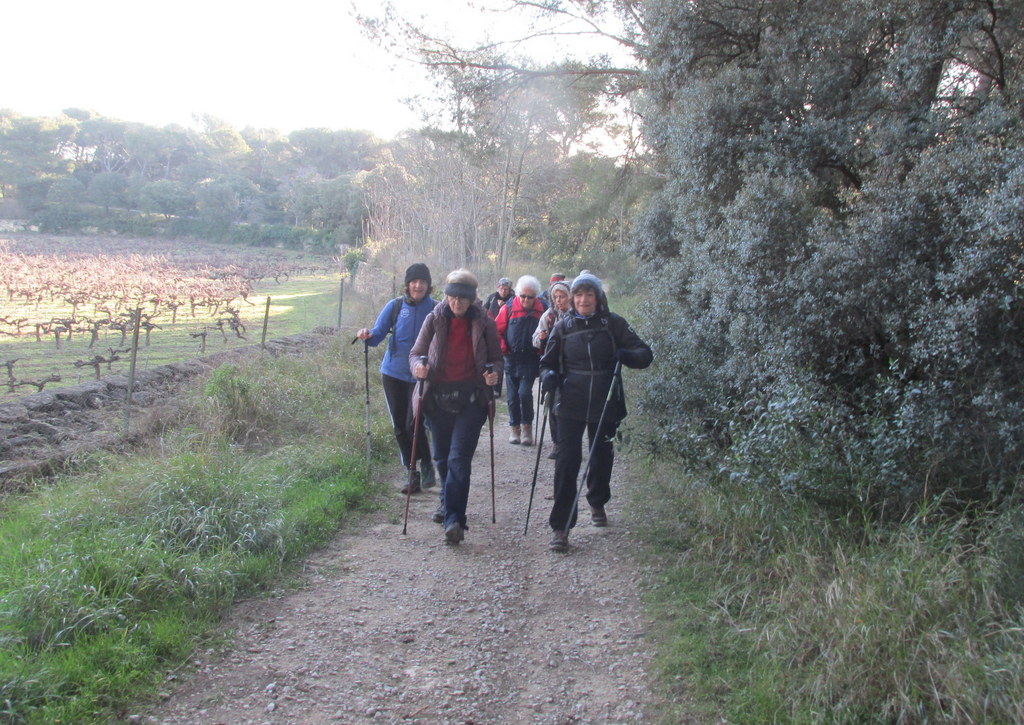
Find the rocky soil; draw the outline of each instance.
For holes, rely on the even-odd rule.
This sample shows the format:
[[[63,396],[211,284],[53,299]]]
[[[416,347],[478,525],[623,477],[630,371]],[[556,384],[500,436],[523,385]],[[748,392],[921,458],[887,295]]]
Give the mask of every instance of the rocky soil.
[[[586,515],[571,535],[569,553],[552,553],[547,547],[553,461],[541,457],[528,534],[523,532],[537,448],[510,445],[500,414],[495,424],[496,523],[491,522],[489,435],[485,425],[474,463],[466,540],[458,547],[444,544],[441,527],[429,519],[437,501],[435,489],[412,496],[407,535],[402,534],[405,497],[397,493],[402,472],[397,463],[375,473],[394,490],[380,511],[350,522],[334,542],[306,561],[301,586],[279,596],[240,602],[224,626],[230,645],[198,654],[186,669],[169,679],[162,704],[132,716],[132,722],[177,724],[464,723],[632,723],[652,720],[656,708],[647,677],[652,655],[638,594],[642,577],[636,558],[636,545],[621,506],[631,478],[622,461],[617,464],[607,528],[594,528]]]

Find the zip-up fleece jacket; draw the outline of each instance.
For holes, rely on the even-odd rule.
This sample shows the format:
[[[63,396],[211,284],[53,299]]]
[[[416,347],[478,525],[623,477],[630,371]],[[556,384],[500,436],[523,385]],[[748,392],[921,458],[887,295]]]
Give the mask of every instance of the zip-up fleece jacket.
[[[532,344],[533,335],[545,310],[540,303],[536,302],[531,310],[525,310],[518,297],[513,297],[510,303],[503,305],[495,320],[503,354],[507,356],[508,373],[515,377],[536,376],[539,371],[539,352]]]
[[[476,371],[477,401],[487,402],[493,399],[492,389],[485,384],[483,378],[487,364],[492,364],[500,379],[503,373],[503,360],[496,326],[477,301],[468,309],[467,316],[470,321],[470,331]],[[431,371],[423,387],[422,396],[425,400],[430,387],[430,380],[438,371],[447,346],[450,321],[454,316],[445,298],[439,302],[427,316],[407,359],[409,374],[419,363],[419,358],[426,354]],[[418,412],[421,396],[416,394],[413,398],[415,416]]]
[[[555,324],[540,362],[542,378],[550,374],[557,375],[561,382],[556,393],[554,408],[557,417],[597,424],[601,418],[602,410],[608,400],[605,422],[616,424],[626,417],[627,411],[620,378],[609,400],[609,393],[616,361],[633,368],[644,369],[653,362],[653,351],[633,330],[623,317],[609,311],[602,293],[596,313],[587,319],[570,312]]]
[[[370,347],[377,347],[391,332],[391,338],[380,367],[382,374],[409,382],[416,382],[409,371],[408,360],[409,351],[416,340],[421,327],[427,316],[438,302],[428,296],[414,305],[407,296],[403,296],[400,301],[393,299],[382,309],[366,342]],[[393,307],[396,303],[402,305],[392,330]]]

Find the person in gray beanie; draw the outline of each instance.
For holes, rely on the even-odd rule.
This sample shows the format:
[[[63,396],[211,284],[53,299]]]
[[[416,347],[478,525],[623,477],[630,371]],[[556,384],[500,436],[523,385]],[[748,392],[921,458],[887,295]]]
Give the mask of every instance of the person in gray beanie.
[[[614,374],[619,363],[639,370],[648,367],[654,359],[651,348],[635,333],[623,317],[609,311],[601,280],[585,270],[570,284],[571,310],[553,326],[540,362],[542,392],[553,395],[558,446],[554,477],[555,500],[548,519],[553,533],[548,547],[555,552],[568,551],[568,530],[576,524],[577,513],[573,506],[577,495],[577,480],[583,458],[582,437],[587,433],[593,451],[584,485],[593,525],[606,527],[608,520],[604,507],[611,498],[610,483],[614,459],[613,441],[619,424],[627,414],[621,377]]]
[[[399,447],[400,459],[404,467],[413,469],[411,476],[407,476],[401,492],[406,493],[411,480],[413,494],[436,483],[429,442],[422,426],[416,439],[416,461],[411,461],[414,424],[411,404],[416,383],[408,368],[408,355],[424,321],[437,302],[430,297],[432,283],[430,271],[426,264],[416,263],[407,267],[402,296],[389,301],[380,312],[373,328],[362,328],[356,334],[367,346],[374,347],[390,335],[389,343],[380,367],[383,389],[395,436]],[[414,470],[417,462],[420,470]]]
[[[511,278],[506,277],[501,277],[498,282],[496,291],[490,294],[483,303],[483,308],[491,319],[496,319],[501,307],[511,299],[513,295],[513,290]]]

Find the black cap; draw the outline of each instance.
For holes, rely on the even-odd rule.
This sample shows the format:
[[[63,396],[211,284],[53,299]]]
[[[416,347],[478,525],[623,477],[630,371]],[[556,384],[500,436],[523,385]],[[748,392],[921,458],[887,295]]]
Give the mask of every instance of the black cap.
[[[414,280],[425,280],[428,286],[432,285],[431,275],[428,266],[422,263],[414,263],[408,267],[406,271],[404,284],[408,284]]]

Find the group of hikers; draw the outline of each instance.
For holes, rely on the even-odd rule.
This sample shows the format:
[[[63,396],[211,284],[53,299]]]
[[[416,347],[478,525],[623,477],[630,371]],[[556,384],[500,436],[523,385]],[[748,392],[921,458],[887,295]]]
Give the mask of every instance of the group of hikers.
[[[439,503],[431,518],[444,526],[445,542],[457,546],[465,537],[472,460],[484,423],[493,412],[494,398],[505,388],[511,444],[534,446],[534,383],[540,379],[541,405],[547,399],[554,466],[554,500],[549,517],[551,551],[568,551],[568,531],[576,525],[579,495],[576,482],[583,462],[583,433],[588,433],[589,455],[585,485],[592,524],[606,527],[614,453],[613,438],[626,412],[620,367],[645,368],[653,361],[653,352],[622,317],[610,311],[601,280],[586,269],[569,281],[563,274],[552,275],[546,290],[535,276],[522,275],[513,286],[510,278],[500,278],[495,292],[480,302],[477,279],[468,269],[456,269],[446,276],[442,299],[434,301],[431,272],[425,263],[414,263],[406,271],[402,296],[386,303],[372,328],[361,328],[356,335],[368,346],[376,346],[390,337],[381,367],[382,384],[404,467],[410,472],[401,493],[408,495],[439,484]]]

